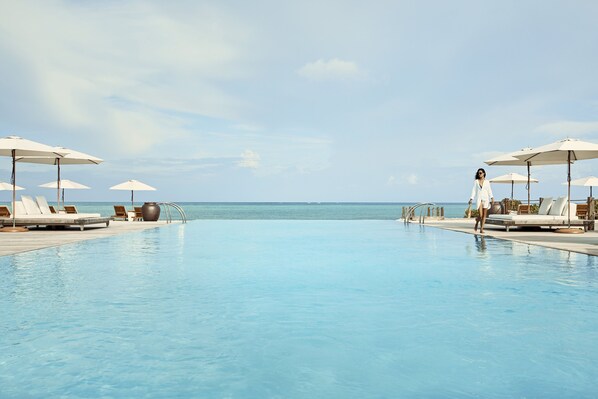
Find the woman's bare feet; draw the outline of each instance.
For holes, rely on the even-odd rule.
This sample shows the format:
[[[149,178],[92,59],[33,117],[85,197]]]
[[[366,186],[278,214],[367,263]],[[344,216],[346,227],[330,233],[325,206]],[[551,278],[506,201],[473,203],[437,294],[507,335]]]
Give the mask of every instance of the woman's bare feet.
[[[475,221],[474,231],[477,231],[479,222],[480,222],[480,219],[476,217],[476,223]]]

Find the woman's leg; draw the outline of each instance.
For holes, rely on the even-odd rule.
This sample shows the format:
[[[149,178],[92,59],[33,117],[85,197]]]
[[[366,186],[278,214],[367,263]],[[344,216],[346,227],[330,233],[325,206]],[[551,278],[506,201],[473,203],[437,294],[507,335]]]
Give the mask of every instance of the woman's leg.
[[[482,203],[478,209],[478,216],[476,216],[475,226],[474,227],[474,231],[477,231],[479,223],[480,223],[482,214],[483,206],[483,204]]]
[[[480,215],[481,221],[480,232],[482,233],[484,232],[484,228],[485,220],[487,216],[488,212],[488,209],[482,206],[480,208]]]

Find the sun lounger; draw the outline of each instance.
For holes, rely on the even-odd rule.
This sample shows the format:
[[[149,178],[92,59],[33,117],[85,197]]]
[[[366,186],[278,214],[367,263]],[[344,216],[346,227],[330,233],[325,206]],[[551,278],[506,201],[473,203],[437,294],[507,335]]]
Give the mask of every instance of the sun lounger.
[[[9,208],[6,206],[0,206],[0,217],[10,217],[11,215]]]
[[[64,205],[64,209],[67,214],[77,214],[78,212],[76,207],[71,205]]]
[[[125,206],[119,205],[114,205],[115,216],[113,214],[112,218],[116,220],[117,219],[128,220],[128,213],[126,210]]]
[[[522,214],[530,214],[530,210],[531,206],[526,204],[519,204],[518,207],[517,214],[521,215]]]
[[[142,207],[134,207],[135,216],[135,220],[142,221],[143,221]]]
[[[22,196],[20,201],[15,201],[15,224],[18,226],[68,226],[74,225],[79,226],[82,232],[87,225],[100,224],[105,224],[109,227],[110,217],[101,217],[100,213],[78,214],[52,214],[49,208],[47,210],[44,205],[45,198],[41,200],[37,198],[38,202],[34,201],[30,196]],[[10,216],[6,217],[0,217],[0,226],[6,226],[12,225],[13,219]],[[42,203],[41,208],[37,203]]]
[[[54,213],[48,204],[46,198],[43,196],[37,196],[36,198],[36,202],[42,214],[50,215]]]
[[[570,210],[571,214],[570,223],[567,213],[567,201],[566,197],[561,197],[554,201],[550,198],[545,198],[541,204],[538,214],[518,214],[490,215],[485,222],[487,224],[504,226],[507,232],[510,231],[510,227],[546,227],[550,228],[568,226],[569,224],[574,227],[580,227],[586,230],[593,225],[593,221],[579,219],[576,215],[576,204],[572,203]]]
[[[576,216],[582,219],[587,219],[588,217],[588,204],[576,204]]]

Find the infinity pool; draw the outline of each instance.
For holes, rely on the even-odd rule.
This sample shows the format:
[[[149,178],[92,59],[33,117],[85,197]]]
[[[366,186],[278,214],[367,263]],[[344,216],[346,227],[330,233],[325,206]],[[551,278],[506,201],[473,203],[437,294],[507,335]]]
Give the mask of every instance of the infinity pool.
[[[217,220],[196,222],[0,258],[0,398],[456,398],[589,398],[598,395],[598,266],[594,257],[390,221],[236,221]]]

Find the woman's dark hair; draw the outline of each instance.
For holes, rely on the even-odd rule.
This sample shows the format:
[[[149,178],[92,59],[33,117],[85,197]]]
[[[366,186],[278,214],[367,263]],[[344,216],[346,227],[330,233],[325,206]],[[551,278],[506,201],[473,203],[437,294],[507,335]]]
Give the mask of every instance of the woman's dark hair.
[[[479,168],[476,173],[474,179],[474,180],[478,180],[479,177],[478,176],[480,171],[483,172],[484,176],[485,177],[486,177],[486,173],[484,169],[483,168]]]

